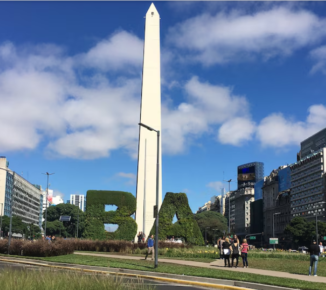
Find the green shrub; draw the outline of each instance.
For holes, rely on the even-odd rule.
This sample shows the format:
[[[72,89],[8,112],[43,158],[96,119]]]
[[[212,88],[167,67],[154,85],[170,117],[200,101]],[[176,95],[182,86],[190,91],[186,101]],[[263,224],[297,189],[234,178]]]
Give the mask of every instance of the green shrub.
[[[132,241],[136,235],[137,231],[137,225],[133,218],[129,217],[136,211],[136,199],[130,192],[114,191],[102,191],[90,190],[87,191],[86,204],[86,210],[85,231],[83,236],[88,239],[111,240],[123,240]],[[120,227],[113,233],[105,232],[104,225],[106,223],[116,224]],[[105,211],[105,205],[115,205],[118,207],[116,211]]]
[[[193,214],[189,206],[188,199],[185,193],[177,193],[167,192],[162,205],[159,212],[159,240],[165,240],[167,236],[181,237],[189,244],[199,245],[203,245],[204,241],[198,225],[193,216]],[[178,221],[174,224],[172,224],[173,218],[176,213]],[[152,229],[150,234],[155,234],[155,223]]]

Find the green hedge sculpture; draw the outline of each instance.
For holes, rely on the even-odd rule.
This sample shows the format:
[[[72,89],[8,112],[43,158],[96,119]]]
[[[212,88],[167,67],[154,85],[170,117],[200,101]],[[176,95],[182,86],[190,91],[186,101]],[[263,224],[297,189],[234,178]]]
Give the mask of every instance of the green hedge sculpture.
[[[180,237],[184,238],[187,243],[197,245],[204,245],[204,240],[199,227],[197,223],[189,206],[187,195],[184,193],[177,193],[167,192],[159,212],[159,239],[165,240],[167,236],[171,236]],[[178,221],[174,224],[172,224],[173,218],[176,213]],[[152,229],[150,233],[155,235],[155,221]]]
[[[98,239],[102,240],[107,239],[114,240],[123,240],[132,241],[136,235],[137,231],[137,224],[130,216],[135,213],[136,207],[136,199],[130,192],[116,191],[87,190],[86,205],[86,215],[84,237],[91,239]],[[120,227],[115,232],[111,233],[105,231],[104,226],[105,223],[116,224]],[[105,205],[115,205],[118,207],[116,211],[105,211]]]

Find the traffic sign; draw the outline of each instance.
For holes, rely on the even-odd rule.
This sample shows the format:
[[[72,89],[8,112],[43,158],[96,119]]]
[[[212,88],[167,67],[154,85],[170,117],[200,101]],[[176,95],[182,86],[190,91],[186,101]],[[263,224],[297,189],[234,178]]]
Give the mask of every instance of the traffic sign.
[[[250,240],[256,240],[256,236],[250,236]]]
[[[278,244],[278,238],[270,238],[270,242],[268,243],[273,244]]]

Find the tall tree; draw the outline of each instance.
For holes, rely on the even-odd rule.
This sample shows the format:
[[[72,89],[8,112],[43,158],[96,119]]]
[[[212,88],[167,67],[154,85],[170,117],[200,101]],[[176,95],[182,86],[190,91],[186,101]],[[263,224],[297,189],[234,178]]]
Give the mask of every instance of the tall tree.
[[[305,218],[301,217],[295,217],[286,227],[284,231],[284,233],[289,234],[292,236],[292,240],[295,246],[304,246],[302,245],[308,246],[311,242],[316,236],[316,223],[313,221],[308,222]],[[326,223],[322,222],[318,222],[318,230],[319,236],[321,236],[326,235]]]
[[[12,232],[14,233],[18,233],[27,235],[28,233],[28,229],[27,226],[29,225],[23,222],[21,217],[15,216],[13,216],[12,219]],[[8,236],[10,225],[10,218],[7,216],[3,216],[2,223],[2,228],[4,235],[4,236]]]
[[[59,235],[61,230],[61,236],[71,237],[75,237],[77,233],[77,223],[78,225],[78,237],[82,236],[85,226],[85,213],[76,206],[71,204],[59,204],[55,206],[50,206],[47,210],[47,234],[52,234]],[[68,222],[59,222],[63,227],[63,228],[58,224],[60,216],[70,216],[71,220]],[[78,221],[78,213],[79,215],[79,224]],[[56,222],[53,224],[50,222]],[[48,226],[51,228],[48,230]],[[44,222],[43,227],[44,229]]]
[[[213,211],[206,211],[194,215],[194,217],[197,222],[202,233],[205,239],[205,232],[206,230],[207,240],[211,243],[215,243],[216,241],[216,237],[221,235],[224,233],[223,232],[227,231],[227,220],[224,216],[217,212]]]

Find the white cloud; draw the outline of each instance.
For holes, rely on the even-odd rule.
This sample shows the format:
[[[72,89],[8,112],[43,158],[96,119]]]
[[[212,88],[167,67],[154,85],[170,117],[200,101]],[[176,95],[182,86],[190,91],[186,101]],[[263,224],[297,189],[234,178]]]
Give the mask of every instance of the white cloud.
[[[206,186],[214,189],[215,191],[220,192],[221,192],[221,188],[224,188],[225,186],[223,182],[219,181],[213,181],[215,182],[211,182],[206,185]]]
[[[247,101],[244,97],[232,94],[232,90],[227,87],[202,82],[195,76],[190,79],[185,85],[185,90],[187,94],[187,102],[180,103],[176,108],[172,108],[164,106],[162,110],[162,118],[163,134],[164,138],[162,139],[164,152],[174,154],[183,152],[191,140],[199,137],[204,133],[214,133],[214,125],[219,125],[238,116],[248,117],[248,113],[249,109]],[[234,132],[234,136],[239,142],[245,139],[242,132]],[[224,139],[225,143],[233,143],[231,141]]]
[[[264,147],[273,147],[280,148],[291,145],[299,145],[301,141],[302,141],[325,127],[326,127],[326,107],[323,105],[313,105],[308,109],[309,113],[307,118],[305,122],[287,119],[280,113],[275,113],[268,116],[262,120],[258,126],[257,131],[257,137],[258,139]]]
[[[143,41],[136,36],[132,34],[125,31],[121,31],[112,35],[107,39],[103,40],[96,44],[96,46],[90,49],[87,53],[76,56],[77,65],[81,64],[86,66],[95,68],[100,69],[104,71],[122,69],[129,69],[134,66],[139,68],[141,66],[143,58]]]
[[[135,185],[136,183],[136,175],[132,173],[127,173],[121,172],[115,175],[118,177],[124,178],[128,180],[126,184],[129,185]]]
[[[138,131],[141,85],[140,75],[142,51],[140,52],[141,41],[134,35],[122,31],[113,35],[107,40],[102,41],[85,53],[77,56],[66,56],[62,48],[51,44],[23,47],[18,47],[8,41],[0,46],[0,133],[10,137],[0,139],[0,151],[4,152],[22,150],[33,150],[41,144],[46,147],[46,152],[52,156],[59,156],[83,159],[91,159],[109,156],[112,150],[123,149],[133,157],[137,157]],[[170,154],[181,154],[196,140],[206,134],[217,137],[218,142],[239,146],[251,140],[256,129],[256,137],[265,146],[281,147],[298,143],[304,138],[326,126],[325,116],[326,110],[322,104],[310,107],[306,122],[298,122],[286,119],[281,114],[272,114],[261,121],[257,127],[251,119],[248,101],[244,96],[235,95],[230,87],[201,81],[195,75],[185,83],[177,82],[170,84],[184,90],[185,100],[179,104],[167,103],[162,105],[163,152]],[[137,53],[129,55],[126,51],[117,49],[121,46],[126,47],[136,47]],[[95,73],[83,73],[83,68],[101,68]],[[130,76],[129,72],[138,68],[139,76]],[[108,77],[107,71],[113,72],[114,76]],[[106,49],[110,51],[110,55],[106,55]]]
[[[293,51],[302,47],[316,43],[320,38],[326,34],[325,21],[309,11],[303,10],[295,10],[285,6],[283,7],[274,7],[267,10],[260,11],[249,14],[245,14],[241,11],[233,10],[227,13],[221,12],[215,15],[211,15],[207,13],[191,18],[172,27],[167,38],[169,43],[183,50],[180,54],[188,61],[198,61],[206,65],[236,61],[241,61],[251,59],[256,56],[260,56],[264,59],[276,56],[285,56],[290,55]]]
[[[326,74],[326,45],[319,47],[311,51],[310,54],[311,58],[316,62],[310,71],[312,74],[317,72],[320,71],[324,74]]]
[[[220,128],[218,132],[218,141],[219,141],[223,144],[230,144],[236,146],[244,145],[243,144],[244,142],[252,140],[254,132],[255,132],[255,123],[249,119],[247,118],[235,117],[235,118],[224,123]]]
[[[135,157],[137,147],[140,92],[140,78],[125,78],[123,73],[119,74],[117,79],[112,82],[107,80],[106,76],[99,74],[77,76],[75,71],[76,59],[63,55],[62,49],[53,45],[32,46],[20,48],[8,42],[0,46],[0,99],[1,103],[0,126],[1,132],[10,138],[0,139],[0,151],[6,151],[29,150],[34,149],[43,141],[47,145],[49,154],[77,158],[89,159],[108,156],[111,150],[123,148]],[[130,58],[124,59],[121,53],[118,60],[128,69],[128,61],[132,68],[135,63]],[[122,37],[125,41],[123,45],[134,46],[134,38],[130,36],[131,43],[127,44],[128,37],[126,32],[121,32]],[[115,43],[120,34],[115,34],[110,42]]]

